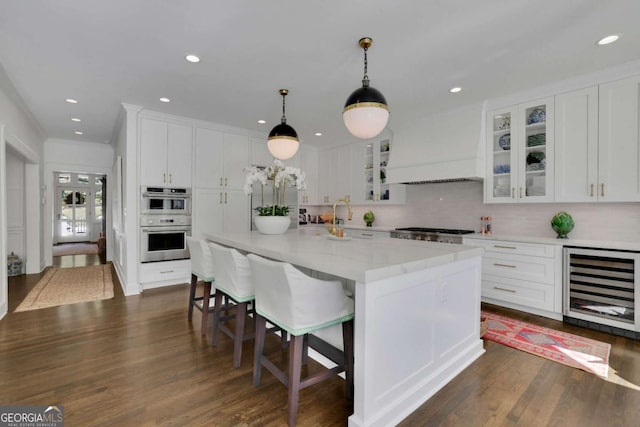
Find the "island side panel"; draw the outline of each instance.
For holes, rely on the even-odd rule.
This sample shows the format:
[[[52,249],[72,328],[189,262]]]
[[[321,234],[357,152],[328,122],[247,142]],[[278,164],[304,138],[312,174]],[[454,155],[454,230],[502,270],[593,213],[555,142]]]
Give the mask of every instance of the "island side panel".
[[[355,382],[354,413],[349,419],[349,426],[378,426],[395,425],[428,399],[484,352],[479,333],[480,323],[481,256],[463,260],[370,283],[356,283],[355,349]]]

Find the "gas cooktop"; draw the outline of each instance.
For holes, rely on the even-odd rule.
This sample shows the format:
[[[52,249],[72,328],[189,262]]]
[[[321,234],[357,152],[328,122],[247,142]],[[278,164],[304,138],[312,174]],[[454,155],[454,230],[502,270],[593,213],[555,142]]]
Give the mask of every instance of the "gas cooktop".
[[[439,228],[410,227],[398,228],[390,232],[390,236],[394,238],[440,242],[458,244],[462,244],[462,237],[461,235],[474,233],[474,230],[447,229]]]

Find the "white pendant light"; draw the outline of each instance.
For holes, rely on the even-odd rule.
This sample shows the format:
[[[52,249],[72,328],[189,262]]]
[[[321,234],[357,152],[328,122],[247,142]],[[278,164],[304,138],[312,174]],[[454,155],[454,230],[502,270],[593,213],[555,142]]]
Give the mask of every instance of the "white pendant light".
[[[298,150],[299,144],[297,133],[293,128],[286,123],[285,108],[285,97],[288,93],[288,89],[280,89],[279,93],[283,96],[283,113],[281,123],[273,128],[269,134],[268,141],[268,151],[276,158],[282,160],[286,160],[294,156]]]
[[[362,82],[362,87],[354,91],[347,99],[343,112],[343,118],[345,125],[351,134],[358,138],[365,139],[370,139],[380,134],[386,126],[389,116],[389,112],[387,102],[381,92],[369,85],[369,79],[367,73],[367,53],[368,49],[372,44],[372,39],[367,36],[359,40],[360,47],[364,49],[364,76]]]

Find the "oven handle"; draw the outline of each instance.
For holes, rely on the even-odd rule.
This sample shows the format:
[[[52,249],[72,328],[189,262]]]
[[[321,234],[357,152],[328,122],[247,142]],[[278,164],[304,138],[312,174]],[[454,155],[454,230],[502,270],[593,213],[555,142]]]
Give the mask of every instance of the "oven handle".
[[[191,194],[179,193],[150,193],[144,192],[146,193],[142,193],[142,197],[145,198],[170,199],[191,199]]]
[[[154,232],[155,233],[166,233],[181,232],[183,231],[189,233],[191,232],[191,226],[181,226],[177,227],[173,226],[154,226],[152,227],[141,227],[141,232],[144,233]]]

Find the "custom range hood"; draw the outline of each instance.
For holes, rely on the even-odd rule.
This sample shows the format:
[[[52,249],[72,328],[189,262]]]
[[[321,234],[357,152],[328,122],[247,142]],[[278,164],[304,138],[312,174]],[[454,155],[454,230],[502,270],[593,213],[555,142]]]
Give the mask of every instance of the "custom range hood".
[[[461,109],[424,118],[397,120],[394,116],[393,133],[393,148],[387,171],[387,182],[410,184],[472,180],[483,180],[485,172],[485,128],[486,104],[478,104]]]

